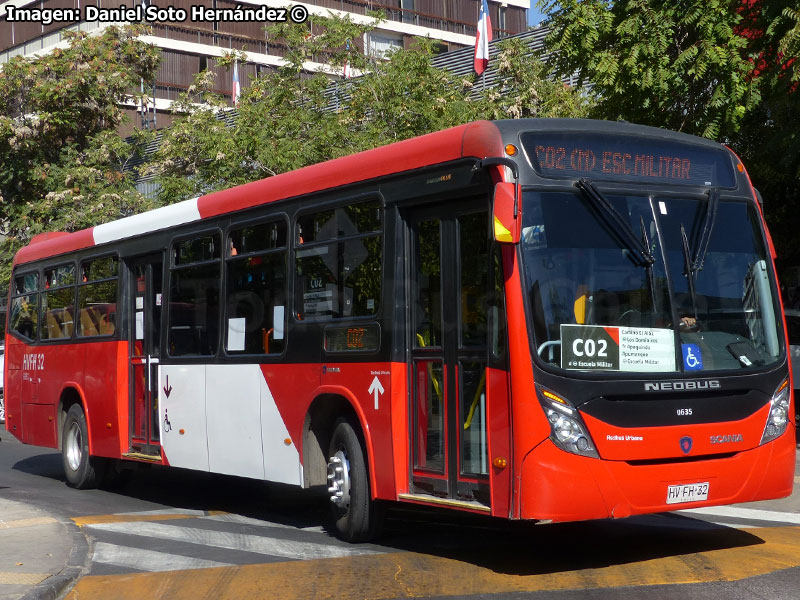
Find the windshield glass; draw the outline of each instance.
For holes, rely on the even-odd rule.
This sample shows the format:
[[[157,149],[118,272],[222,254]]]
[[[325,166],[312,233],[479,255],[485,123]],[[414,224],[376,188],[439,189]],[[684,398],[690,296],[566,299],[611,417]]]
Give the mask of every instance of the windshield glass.
[[[774,306],[775,291],[768,270],[767,254],[755,206],[740,201],[720,200],[714,218],[707,218],[709,197],[682,198],[600,193],[625,223],[611,223],[609,209],[599,206],[599,200],[578,192],[524,192],[523,259],[537,355],[551,365],[574,371],[681,372],[760,368],[778,361],[782,347]],[[700,239],[711,223],[707,249]]]

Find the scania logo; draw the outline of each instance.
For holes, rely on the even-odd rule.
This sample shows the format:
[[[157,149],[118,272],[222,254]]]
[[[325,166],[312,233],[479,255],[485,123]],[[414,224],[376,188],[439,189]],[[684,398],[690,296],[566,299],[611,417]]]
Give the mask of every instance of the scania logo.
[[[718,389],[722,388],[719,380],[677,380],[675,381],[651,382],[644,382],[644,391],[692,391]]]
[[[679,444],[680,442],[680,447],[684,454],[688,454],[692,449],[693,441],[690,436],[685,436],[679,439]]]
[[[735,443],[743,441],[743,436],[740,432],[735,434],[723,435],[711,435],[709,439],[710,443],[714,444]]]

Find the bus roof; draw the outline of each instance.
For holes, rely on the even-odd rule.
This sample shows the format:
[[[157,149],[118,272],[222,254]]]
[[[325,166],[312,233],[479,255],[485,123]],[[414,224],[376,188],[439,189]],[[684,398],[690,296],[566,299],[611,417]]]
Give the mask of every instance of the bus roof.
[[[31,243],[18,251],[14,258],[14,266],[21,264],[126,238],[244,209],[279,200],[289,198],[469,157],[482,158],[503,155],[502,137],[497,126],[490,121],[478,121],[332,160],[195,198],[72,233],[52,232],[35,236]]]

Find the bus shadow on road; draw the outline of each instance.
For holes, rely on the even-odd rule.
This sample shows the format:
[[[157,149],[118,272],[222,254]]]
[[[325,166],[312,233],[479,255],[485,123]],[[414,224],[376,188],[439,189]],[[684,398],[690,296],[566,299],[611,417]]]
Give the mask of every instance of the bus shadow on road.
[[[621,520],[609,520],[540,525],[524,522],[504,522],[487,518],[463,519],[444,514],[438,519],[429,514],[422,518],[414,515],[388,520],[384,535],[377,543],[399,550],[431,555],[466,563],[507,575],[538,575],[639,563],[650,560],[686,556],[701,553],[762,545],[765,541],[753,533],[676,514],[648,515]]]
[[[514,522],[419,507],[395,506],[389,508],[382,537],[366,547],[381,552],[408,552],[457,561],[507,575],[540,575],[638,563],[651,560],[760,545],[766,543],[757,534],[673,513],[639,516],[626,519],[538,525],[528,522]],[[153,466],[135,471],[128,481],[96,490],[74,491],[88,500],[87,507],[95,501],[106,510],[116,504],[109,496],[116,495],[170,508],[206,511],[220,511],[295,528],[320,531],[333,542],[334,535],[329,527],[327,494],[323,488],[304,490],[291,486],[188,470]],[[20,460],[12,468],[23,472],[63,482],[64,478],[60,454],[48,453]]]
[[[46,453],[30,456],[16,462],[12,467],[15,470],[28,474],[43,477],[60,481],[66,481],[64,473],[62,454],[51,451]]]

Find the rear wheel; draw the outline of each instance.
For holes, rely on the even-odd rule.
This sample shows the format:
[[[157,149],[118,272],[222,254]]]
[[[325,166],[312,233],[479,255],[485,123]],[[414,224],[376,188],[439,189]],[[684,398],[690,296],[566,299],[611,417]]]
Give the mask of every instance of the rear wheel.
[[[5,415],[4,396],[3,391],[4,390],[0,389],[0,423],[5,423]]]
[[[328,480],[331,505],[335,531],[338,537],[349,542],[362,542],[371,540],[377,536],[382,519],[380,509],[371,498],[370,485],[364,450],[356,430],[348,419],[340,418],[335,424],[330,446],[328,466]]]
[[[80,489],[89,489],[97,487],[98,481],[102,478],[104,463],[102,458],[90,456],[88,446],[88,429],[84,412],[80,404],[74,404],[68,411],[63,425],[62,442],[62,455],[65,474],[68,486]]]

